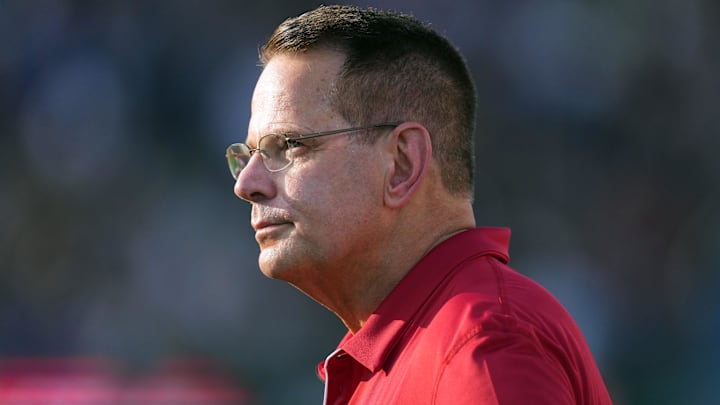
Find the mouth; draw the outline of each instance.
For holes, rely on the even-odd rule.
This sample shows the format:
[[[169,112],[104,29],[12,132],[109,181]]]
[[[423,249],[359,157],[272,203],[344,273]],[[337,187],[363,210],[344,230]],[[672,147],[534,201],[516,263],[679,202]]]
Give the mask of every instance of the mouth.
[[[280,235],[280,233],[285,231],[288,226],[292,226],[292,222],[282,219],[269,219],[265,220],[253,221],[251,225],[255,232],[255,239],[259,242],[269,239],[277,239]]]
[[[252,225],[252,226],[255,231],[255,232],[259,232],[275,228],[283,225],[290,224],[287,222],[259,222]]]
[[[255,232],[255,238],[258,243],[280,238],[282,233],[287,231],[287,228],[294,226],[290,213],[284,210],[257,205],[253,205],[250,224]]]

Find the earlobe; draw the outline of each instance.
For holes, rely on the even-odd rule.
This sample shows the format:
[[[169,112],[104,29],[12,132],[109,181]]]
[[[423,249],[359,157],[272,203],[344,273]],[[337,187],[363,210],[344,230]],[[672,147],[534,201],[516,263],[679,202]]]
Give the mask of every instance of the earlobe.
[[[432,157],[432,147],[430,135],[426,128],[418,123],[412,122],[406,122],[397,127],[393,133],[388,147],[392,158],[387,177],[385,195],[385,203],[387,207],[398,208],[408,203],[411,198],[421,185],[430,166]]]

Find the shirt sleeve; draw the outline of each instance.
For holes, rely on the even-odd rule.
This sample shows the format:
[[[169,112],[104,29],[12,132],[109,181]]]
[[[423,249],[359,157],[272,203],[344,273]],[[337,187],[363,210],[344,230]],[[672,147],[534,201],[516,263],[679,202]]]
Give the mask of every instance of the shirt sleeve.
[[[550,405],[577,404],[570,376],[567,367],[558,355],[562,349],[548,344],[530,333],[520,333],[516,331],[490,332],[482,331],[459,344],[448,356],[436,386],[435,405],[462,404],[527,404]]]

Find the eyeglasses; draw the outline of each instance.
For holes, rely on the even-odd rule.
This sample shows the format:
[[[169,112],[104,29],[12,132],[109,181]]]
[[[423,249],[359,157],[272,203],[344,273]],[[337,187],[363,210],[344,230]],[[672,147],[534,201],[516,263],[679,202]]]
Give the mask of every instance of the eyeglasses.
[[[356,127],[292,136],[285,134],[270,134],[262,136],[259,140],[257,148],[252,148],[244,143],[235,143],[230,145],[226,151],[226,157],[232,177],[237,180],[241,172],[247,165],[250,159],[256,152],[260,152],[264,164],[268,171],[273,172],[279,172],[289,167],[294,162],[294,157],[293,148],[303,145],[299,141],[307,139],[331,135],[378,128],[389,127],[396,127],[400,123],[383,123],[368,126]]]

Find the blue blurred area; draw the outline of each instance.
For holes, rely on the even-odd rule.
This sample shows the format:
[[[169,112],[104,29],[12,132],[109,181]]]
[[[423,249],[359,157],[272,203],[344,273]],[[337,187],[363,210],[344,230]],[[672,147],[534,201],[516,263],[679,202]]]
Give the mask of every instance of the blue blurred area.
[[[235,197],[223,154],[226,144],[245,139],[251,93],[258,74],[257,49],[281,20],[316,6],[314,2],[292,0],[264,2],[0,0],[0,358],[107,356],[141,370],[171,357],[201,357],[212,362],[267,404],[319,403],[323,388],[313,371],[344,332],[337,318],[291,287],[263,278],[256,266],[257,249],[248,221],[250,207]],[[706,404],[715,401],[720,359],[720,174],[720,8],[715,0],[635,1],[431,1],[389,0],[355,3],[410,12],[429,22],[455,42],[468,59],[479,90],[478,167],[475,207],[479,224],[513,227],[512,265],[545,285],[567,306],[584,331],[617,404]]]

